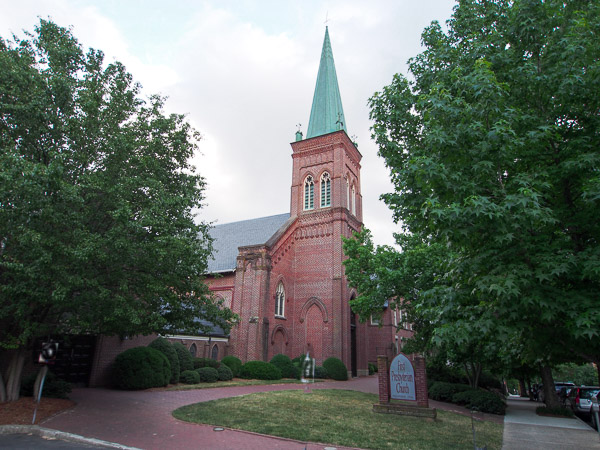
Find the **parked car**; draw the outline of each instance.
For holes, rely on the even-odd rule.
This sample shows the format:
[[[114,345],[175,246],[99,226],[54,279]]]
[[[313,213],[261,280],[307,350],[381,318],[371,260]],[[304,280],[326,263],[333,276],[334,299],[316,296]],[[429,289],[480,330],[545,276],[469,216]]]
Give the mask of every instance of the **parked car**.
[[[563,388],[570,389],[575,386],[575,384],[571,382],[560,382],[560,381],[554,383],[556,392],[559,397],[559,398],[564,405],[564,401],[561,398],[561,389]],[[539,397],[539,401],[544,402],[545,402],[545,396],[543,388],[543,385],[540,385],[540,389],[538,397]]]
[[[598,420],[600,413],[600,409],[599,405],[600,399],[600,393],[598,394],[597,394],[594,402],[594,398],[592,398],[591,417],[591,419],[592,427],[598,430]]]
[[[566,407],[570,407],[575,413],[588,417],[591,413],[592,404],[591,399],[597,396],[600,391],[600,387],[596,386],[579,386],[571,389],[566,401]]]

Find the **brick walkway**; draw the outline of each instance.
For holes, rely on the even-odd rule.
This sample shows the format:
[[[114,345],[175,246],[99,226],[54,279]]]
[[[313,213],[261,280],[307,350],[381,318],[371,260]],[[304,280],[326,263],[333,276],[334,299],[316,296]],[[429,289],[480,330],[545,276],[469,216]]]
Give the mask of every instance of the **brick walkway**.
[[[184,405],[217,399],[259,392],[296,389],[302,389],[302,385],[294,384],[246,386],[179,391],[120,391],[104,389],[74,389],[70,397],[78,406],[40,424],[43,427],[120,444],[126,446],[147,449],[187,449],[194,448],[227,449],[237,448],[250,449],[323,449],[331,446],[324,444],[310,444],[235,430],[214,431],[212,426],[192,424],[172,418],[172,411]],[[377,376],[359,378],[343,382],[325,382],[312,385],[313,389],[333,388],[359,391],[378,394]],[[463,408],[438,402],[431,402],[430,406],[454,411],[466,415],[470,413]],[[502,423],[502,416],[482,415],[488,419]]]

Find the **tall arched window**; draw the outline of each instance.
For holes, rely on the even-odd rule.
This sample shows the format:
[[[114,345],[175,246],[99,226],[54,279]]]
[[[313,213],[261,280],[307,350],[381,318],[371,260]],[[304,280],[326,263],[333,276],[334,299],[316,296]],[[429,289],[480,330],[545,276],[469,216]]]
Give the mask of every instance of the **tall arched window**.
[[[192,357],[196,357],[197,351],[197,347],[195,343],[194,343],[190,346],[189,351]]]
[[[284,317],[285,307],[285,292],[283,284],[280,281],[277,288],[275,298],[275,316]]]
[[[314,208],[314,182],[313,177],[309,175],[306,178],[304,184],[304,210],[310,210]]]
[[[355,188],[353,185],[351,191],[352,209],[352,214],[355,215],[356,215],[356,195]]]
[[[347,197],[347,208],[350,212],[351,207],[350,198],[350,184],[348,176],[346,179]]]
[[[331,180],[330,176],[328,172],[324,172],[321,176],[320,183],[321,190],[320,203],[320,207],[329,207],[331,204]]]
[[[214,360],[218,360],[218,356],[219,350],[217,344],[214,344],[212,348],[211,357]]]

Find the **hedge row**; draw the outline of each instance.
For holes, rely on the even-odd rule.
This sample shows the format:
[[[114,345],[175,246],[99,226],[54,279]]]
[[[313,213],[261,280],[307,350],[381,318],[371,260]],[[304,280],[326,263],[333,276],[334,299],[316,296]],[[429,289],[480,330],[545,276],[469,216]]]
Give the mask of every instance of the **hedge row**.
[[[293,360],[282,354],[275,355],[270,362],[252,361],[242,364],[241,360],[233,356],[226,356],[221,362],[206,358],[192,358],[185,346],[179,343],[172,344],[164,338],[157,338],[147,347],[139,347],[128,350],[118,356],[114,365],[114,384],[123,389],[143,389],[164,386],[170,383],[178,383],[195,384],[203,382],[227,381],[237,376],[247,379],[278,380],[282,378],[299,378],[305,361],[305,356],[301,355]],[[348,376],[346,366],[338,358],[328,358],[322,365],[314,368],[314,378],[331,378],[337,380],[347,380]]]
[[[497,414],[503,415],[505,413],[506,405],[504,400],[498,395],[492,392],[480,389],[476,389],[464,384],[441,382],[434,382],[429,389],[429,397],[434,400],[453,403],[465,406],[470,409],[475,409],[482,412]]]

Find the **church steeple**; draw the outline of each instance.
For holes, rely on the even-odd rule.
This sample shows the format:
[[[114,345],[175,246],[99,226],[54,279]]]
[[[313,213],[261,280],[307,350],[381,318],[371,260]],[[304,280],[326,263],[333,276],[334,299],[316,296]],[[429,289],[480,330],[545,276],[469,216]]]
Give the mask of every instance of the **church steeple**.
[[[307,133],[307,138],[310,138],[341,130],[346,130],[346,126],[338,84],[334,62],[328,30],[327,26],[325,34],[320,63]]]

